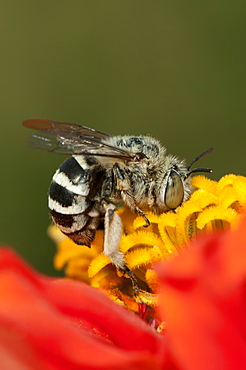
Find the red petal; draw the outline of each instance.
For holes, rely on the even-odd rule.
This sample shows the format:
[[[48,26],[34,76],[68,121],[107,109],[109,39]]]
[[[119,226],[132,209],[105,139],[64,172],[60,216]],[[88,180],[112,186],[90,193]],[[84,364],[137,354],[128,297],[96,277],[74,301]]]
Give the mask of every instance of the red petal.
[[[47,278],[35,272],[27,266],[10,250],[3,249],[0,254],[0,355],[1,369],[21,369],[23,365],[31,369],[90,369],[158,369],[160,366],[163,343],[162,337],[155,332],[138,317],[112,302],[105,296],[96,290],[81,283],[67,280]]]
[[[237,231],[224,233],[205,237],[198,240],[177,259],[165,265],[157,266],[163,284],[161,294],[161,304],[160,309],[162,317],[167,323],[167,344],[170,354],[183,369],[215,370],[220,369],[237,369],[246,368],[245,296],[246,266],[246,218]]]

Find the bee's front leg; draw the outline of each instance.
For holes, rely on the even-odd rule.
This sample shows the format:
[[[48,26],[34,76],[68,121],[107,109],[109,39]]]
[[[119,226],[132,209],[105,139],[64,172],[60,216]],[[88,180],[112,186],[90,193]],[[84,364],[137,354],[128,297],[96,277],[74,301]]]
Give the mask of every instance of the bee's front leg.
[[[131,184],[130,180],[127,175],[127,174],[124,170],[120,168],[119,164],[116,163],[114,166],[114,175],[116,179],[116,183],[117,189],[121,192],[121,196],[124,202],[131,210],[135,211],[141,216],[142,216],[146,223],[147,224],[143,226],[147,228],[150,224],[150,222],[143,211],[136,205],[136,201],[133,192],[131,188]]]
[[[145,220],[146,224],[142,226],[147,227],[151,224],[151,223],[147,217],[146,216],[144,212],[136,206],[135,208],[137,213]]]
[[[113,264],[119,269],[125,270],[125,265],[124,254],[119,250],[120,242],[123,230],[122,222],[120,217],[115,211],[117,206],[112,203],[106,203],[106,201],[103,205],[105,210],[104,229],[104,254],[108,256]]]

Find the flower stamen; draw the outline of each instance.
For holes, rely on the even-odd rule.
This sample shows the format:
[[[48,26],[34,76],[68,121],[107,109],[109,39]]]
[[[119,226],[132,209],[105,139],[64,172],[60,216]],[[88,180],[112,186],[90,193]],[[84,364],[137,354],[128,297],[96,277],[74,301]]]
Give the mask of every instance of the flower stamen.
[[[197,235],[231,227],[235,227],[241,214],[246,208],[246,178],[241,176],[226,175],[218,182],[210,180],[204,176],[196,176],[191,180],[195,191],[188,200],[175,210],[159,215],[149,212],[145,213],[151,225],[146,228],[146,223],[142,216],[137,216],[127,208],[122,208],[117,211],[122,220],[125,234],[121,237],[120,250],[124,255],[126,267],[125,271],[118,270],[112,264],[110,259],[103,252],[103,232],[98,229],[96,236],[90,249],[84,246],[79,246],[73,243],[70,239],[66,238],[53,226],[49,229],[49,233],[56,242],[58,247],[54,262],[57,269],[65,268],[66,275],[71,278],[81,280],[101,290],[116,302],[136,312],[139,303],[154,308],[158,302],[158,294],[159,281],[153,265],[157,262],[173,258],[193,239],[197,237]]]

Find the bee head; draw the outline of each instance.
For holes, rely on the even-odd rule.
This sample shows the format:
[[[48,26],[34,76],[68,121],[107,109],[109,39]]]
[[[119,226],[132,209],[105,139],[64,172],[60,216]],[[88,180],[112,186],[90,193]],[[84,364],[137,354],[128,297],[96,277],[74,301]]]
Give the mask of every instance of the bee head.
[[[173,169],[171,169],[168,174],[167,177],[163,191],[162,195],[164,203],[168,209],[173,210],[171,209],[175,209],[183,202],[184,198],[184,186],[183,181],[179,172]]]
[[[160,213],[161,212],[165,212],[169,210],[173,210],[180,206],[183,201],[189,198],[192,191],[192,187],[190,183],[190,179],[186,179],[187,167],[184,163],[175,158],[174,157],[175,163],[169,166],[167,170],[163,171],[159,184],[156,196],[156,202]]]
[[[162,175],[162,180],[160,186],[159,196],[157,198],[157,203],[159,207],[160,211],[173,210],[180,206],[183,201],[187,200],[190,196],[193,190],[192,186],[190,183],[190,175],[194,173],[201,172],[211,173],[213,171],[211,169],[203,168],[197,168],[190,170],[191,166],[200,159],[204,156],[209,153],[213,150],[212,147],[198,156],[191,162],[189,166],[185,166],[184,162],[175,157],[171,156],[166,156],[166,161]]]

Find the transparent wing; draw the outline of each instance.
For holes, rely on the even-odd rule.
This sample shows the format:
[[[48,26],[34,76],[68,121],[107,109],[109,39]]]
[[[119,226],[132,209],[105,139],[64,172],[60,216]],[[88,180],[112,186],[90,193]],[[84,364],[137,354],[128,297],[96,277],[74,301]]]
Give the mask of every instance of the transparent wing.
[[[63,154],[76,154],[93,155],[120,158],[126,160],[131,160],[134,158],[134,154],[130,152],[107,144],[104,141],[111,137],[109,135],[88,127],[70,123],[60,122],[44,119],[30,119],[23,122],[23,126],[37,130],[37,133],[30,138],[28,143],[35,148],[47,151]]]

